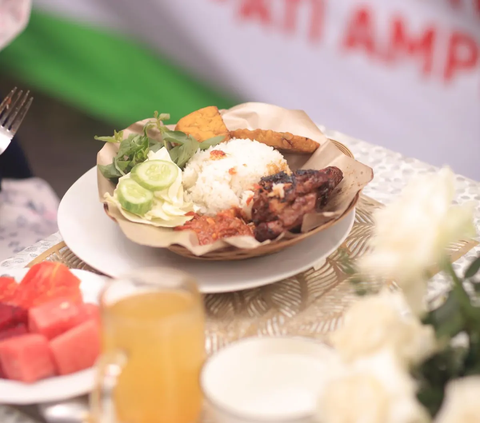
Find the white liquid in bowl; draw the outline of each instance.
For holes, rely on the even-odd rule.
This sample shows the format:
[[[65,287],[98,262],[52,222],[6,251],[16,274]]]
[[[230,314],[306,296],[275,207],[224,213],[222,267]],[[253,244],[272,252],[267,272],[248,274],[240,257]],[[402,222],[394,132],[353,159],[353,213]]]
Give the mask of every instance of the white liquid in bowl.
[[[273,416],[280,417],[287,415],[295,415],[300,416],[310,414],[315,408],[324,373],[324,365],[317,359],[299,354],[293,355],[278,354],[270,357],[262,357],[244,366],[244,370],[251,382],[243,381],[237,381],[238,385],[237,391],[238,397],[234,398],[228,397],[230,407],[239,409],[246,413],[264,418]]]
[[[224,413],[243,418],[234,421],[293,421],[313,415],[322,389],[332,368],[338,364],[337,356],[327,347],[309,340],[294,338],[257,338],[241,341],[226,348],[208,361],[202,374],[202,386],[205,395],[210,402]]]

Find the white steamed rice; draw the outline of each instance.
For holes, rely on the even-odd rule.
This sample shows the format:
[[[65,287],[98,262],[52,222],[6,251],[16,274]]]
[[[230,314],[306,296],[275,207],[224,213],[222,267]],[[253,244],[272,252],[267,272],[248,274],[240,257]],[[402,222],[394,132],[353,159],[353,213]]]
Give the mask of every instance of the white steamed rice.
[[[228,142],[220,144],[203,151],[198,151],[187,164],[183,172],[183,182],[187,200],[192,202],[199,208],[198,212],[202,214],[215,215],[220,211],[234,207],[244,207],[248,199],[252,194],[253,185],[259,182],[262,177],[277,173],[283,170],[289,172],[288,165],[282,154],[273,148],[264,144],[246,139],[233,139]],[[225,156],[218,158],[218,153],[210,154],[214,150],[225,152]]]

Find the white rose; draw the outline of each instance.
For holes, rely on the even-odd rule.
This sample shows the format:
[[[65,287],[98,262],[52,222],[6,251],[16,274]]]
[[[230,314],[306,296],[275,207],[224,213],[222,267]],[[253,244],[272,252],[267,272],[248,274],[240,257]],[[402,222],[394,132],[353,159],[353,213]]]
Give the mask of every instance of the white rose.
[[[357,302],[346,312],[343,326],[331,335],[330,339],[333,345],[345,361],[352,361],[376,352],[381,349],[388,349],[406,366],[420,362],[426,358],[435,351],[436,341],[433,327],[422,325],[416,316],[402,313],[406,305],[401,294],[386,291],[378,295],[362,298]]]
[[[429,416],[416,399],[415,391],[416,387],[414,381],[398,362],[395,356],[386,349],[373,356],[357,361],[344,372],[328,382],[319,401],[317,418],[320,423],[422,423],[429,422]]]
[[[451,382],[447,385],[445,398],[440,411],[434,423],[476,423],[480,422],[480,376],[471,376],[465,378],[459,379]]]
[[[423,176],[411,181],[397,200],[384,208],[374,212],[375,227],[373,236],[370,241],[371,252],[359,260],[358,265],[360,271],[370,277],[396,280],[404,292],[411,308],[416,313],[424,312],[422,300],[425,293],[428,268],[442,260],[446,249],[450,244],[464,238],[476,235],[473,220],[474,205],[470,204],[456,207],[452,206],[455,190],[453,172],[445,167],[436,174]]]

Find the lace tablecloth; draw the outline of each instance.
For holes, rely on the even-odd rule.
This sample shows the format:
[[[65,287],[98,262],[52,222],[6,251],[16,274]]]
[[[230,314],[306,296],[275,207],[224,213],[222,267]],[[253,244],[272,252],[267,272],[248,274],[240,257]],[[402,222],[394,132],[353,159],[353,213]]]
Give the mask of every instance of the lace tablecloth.
[[[366,195],[382,203],[387,204],[393,200],[402,190],[411,177],[419,175],[435,172],[437,168],[412,158],[407,158],[398,153],[346,136],[335,131],[324,130],[326,135],[343,143],[352,151],[356,159],[368,165],[374,169],[375,179],[363,190]],[[0,263],[0,270],[9,268],[24,267],[38,256],[62,240],[61,234],[56,233],[32,246],[27,248],[19,254]],[[475,221],[478,234],[480,234],[480,183],[457,174],[456,179],[457,188],[455,202],[459,204],[469,201],[473,201],[477,203]],[[0,406],[0,423],[29,423],[30,419],[11,408],[4,406]],[[433,298],[448,290],[449,284],[441,274],[434,277],[430,283],[428,297]],[[480,255],[480,247],[475,247],[455,263],[455,267],[462,268],[476,256]]]

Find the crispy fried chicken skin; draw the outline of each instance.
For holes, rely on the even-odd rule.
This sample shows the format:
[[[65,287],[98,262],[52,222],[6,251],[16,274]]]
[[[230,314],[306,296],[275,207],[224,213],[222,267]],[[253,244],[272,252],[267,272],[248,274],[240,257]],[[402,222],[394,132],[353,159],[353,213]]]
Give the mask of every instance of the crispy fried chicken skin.
[[[254,194],[252,210],[252,220],[255,226],[255,238],[261,242],[274,239],[284,232],[300,228],[305,214],[320,211],[327,203],[331,194],[335,188],[343,179],[343,172],[338,167],[328,167],[322,170],[298,170],[290,175],[282,172],[262,178]]]
[[[176,227],[175,230],[190,230],[195,232],[198,237],[200,246],[201,245],[211,244],[220,239],[236,236],[253,236],[253,228],[244,221],[241,216],[240,210],[234,208],[230,209],[224,210],[213,216],[203,216],[195,215],[193,219],[187,222],[182,226]]]
[[[259,142],[270,146],[284,152],[290,153],[311,154],[316,151],[320,144],[317,142],[308,138],[299,136],[286,132],[277,132],[270,130],[263,130],[259,129],[255,130],[242,129],[238,129],[230,132],[230,136],[234,138],[255,140]]]

